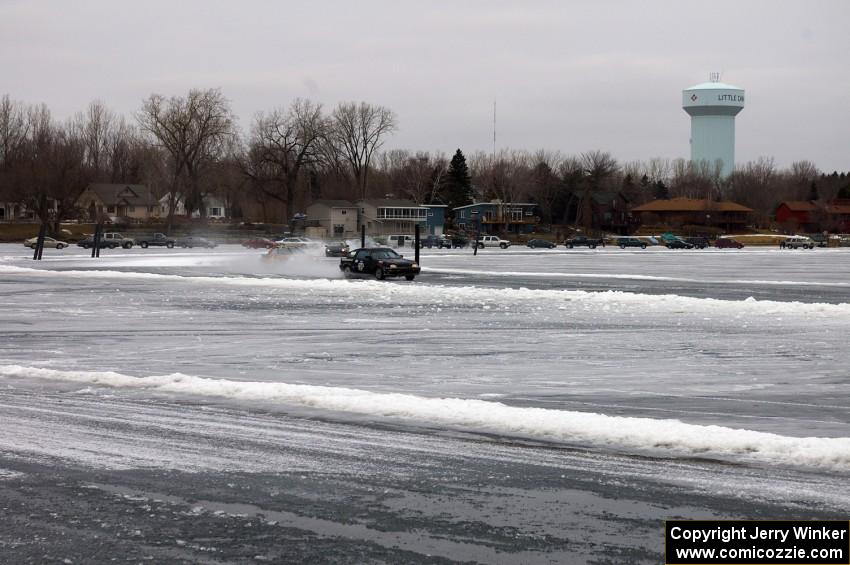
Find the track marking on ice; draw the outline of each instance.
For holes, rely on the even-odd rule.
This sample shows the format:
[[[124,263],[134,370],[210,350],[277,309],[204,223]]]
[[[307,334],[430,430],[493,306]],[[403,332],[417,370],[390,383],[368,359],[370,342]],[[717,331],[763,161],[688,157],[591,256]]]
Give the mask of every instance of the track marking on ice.
[[[666,282],[680,282],[700,284],[732,284],[790,286],[814,286],[850,288],[850,283],[838,282],[794,281],[784,281],[749,279],[700,279],[631,274],[593,273],[569,273],[514,271],[487,271],[460,269],[422,267],[423,272],[439,274],[468,275],[487,277],[495,276],[500,277],[566,278],[571,279],[601,279],[640,280]]]
[[[498,402],[475,399],[421,397],[409,394],[381,393],[349,388],[262,382],[233,381],[178,374],[138,377],[112,372],[64,371],[9,365],[0,367],[0,377],[29,379],[36,378],[110,387],[204,396],[245,401],[260,401],[418,423],[466,430],[565,443],[580,443],[665,452],[675,454],[724,457],[767,463],[830,468],[843,471],[850,471],[850,438],[790,437],[769,433],[711,425],[686,424],[678,420],[612,416],[594,413],[510,406]]]
[[[526,303],[530,301],[548,300],[607,308],[613,306],[638,309],[642,312],[687,313],[695,315],[714,313],[734,316],[749,315],[765,316],[786,315],[831,317],[842,321],[850,318],[850,304],[786,302],[757,300],[751,297],[744,300],[727,300],[670,295],[642,294],[619,291],[597,291],[514,288],[491,288],[471,286],[453,286],[410,284],[396,284],[377,281],[316,278],[310,279],[293,279],[278,277],[219,276],[195,276],[102,270],[69,270],[57,271],[0,265],[0,272],[26,274],[30,276],[175,282],[276,289],[335,295],[358,293],[358,299],[384,301],[399,298],[430,301],[436,304],[444,303],[477,305],[483,308],[504,303]]]

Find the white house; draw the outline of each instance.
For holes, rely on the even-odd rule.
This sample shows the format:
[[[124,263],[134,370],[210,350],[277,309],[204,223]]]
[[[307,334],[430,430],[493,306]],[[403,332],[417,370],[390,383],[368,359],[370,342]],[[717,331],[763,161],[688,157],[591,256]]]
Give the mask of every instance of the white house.
[[[209,219],[215,219],[219,220],[228,218],[230,214],[224,199],[212,194],[207,194],[203,196],[203,204],[205,211],[205,217]],[[161,217],[167,217],[169,209],[169,201],[172,193],[166,193],[163,197],[159,199],[160,213]],[[187,214],[182,194],[177,193],[175,212],[175,216],[187,216]],[[191,218],[201,218],[201,211],[197,209],[192,211]]]

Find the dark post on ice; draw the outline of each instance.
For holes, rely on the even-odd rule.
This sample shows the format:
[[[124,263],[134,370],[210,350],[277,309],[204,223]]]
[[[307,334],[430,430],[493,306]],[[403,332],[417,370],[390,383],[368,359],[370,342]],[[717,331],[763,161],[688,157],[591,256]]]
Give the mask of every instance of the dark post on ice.
[[[414,250],[415,248],[414,257],[414,261],[418,264],[420,260],[420,225],[416,224],[414,234]]]

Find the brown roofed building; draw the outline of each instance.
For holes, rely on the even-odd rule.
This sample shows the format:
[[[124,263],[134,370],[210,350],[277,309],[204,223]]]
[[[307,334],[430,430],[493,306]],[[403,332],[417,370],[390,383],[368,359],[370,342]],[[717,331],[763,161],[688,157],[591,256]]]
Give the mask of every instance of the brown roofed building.
[[[816,230],[818,222],[816,217],[819,210],[818,206],[814,202],[808,201],[784,201],[778,206],[775,214],[776,222],[793,232],[799,229],[809,232]]]
[[[104,214],[116,218],[123,218],[135,220],[146,220],[159,217],[159,202],[146,185],[136,184],[117,184],[95,183],[89,185],[80,196],[77,201],[77,206],[86,211],[90,220],[95,220]]]
[[[660,223],[672,226],[694,225],[723,227],[727,230],[744,228],[749,222],[753,209],[730,201],[715,201],[703,199],[675,198],[667,200],[656,200],[632,209],[632,214],[640,219],[641,223]]]
[[[793,232],[800,231],[814,233],[823,230],[838,232],[845,232],[850,231],[850,199],[834,199],[824,204],[814,201],[783,201],[777,208],[775,216],[777,223],[787,231]]]

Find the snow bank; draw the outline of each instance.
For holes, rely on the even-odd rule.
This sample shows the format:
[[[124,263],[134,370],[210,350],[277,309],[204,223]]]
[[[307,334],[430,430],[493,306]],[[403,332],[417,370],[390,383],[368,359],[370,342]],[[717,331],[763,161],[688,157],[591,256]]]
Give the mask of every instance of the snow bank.
[[[481,305],[485,307],[529,303],[551,309],[569,306],[573,308],[619,310],[643,314],[688,314],[701,316],[714,315],[733,317],[750,316],[794,316],[842,321],[850,319],[850,304],[844,303],[839,304],[766,301],[750,298],[743,300],[725,300],[669,295],[642,294],[618,291],[597,292],[574,290],[511,288],[490,288],[471,286],[454,286],[423,284],[399,284],[368,280],[322,279],[292,279],[277,277],[213,276],[192,276],[104,270],[68,270],[56,271],[0,265],[0,274],[25,274],[29,276],[98,279],[107,279],[116,281],[171,282],[265,289],[278,289],[294,296],[298,293],[314,296],[321,294],[355,301],[359,304],[400,302],[404,303],[472,306]]]
[[[395,419],[427,426],[448,428],[565,443],[578,443],[617,448],[648,450],[669,455],[704,456],[739,459],[768,463],[831,468],[837,470],[850,470],[850,438],[791,437],[743,429],[690,424],[674,420],[611,416],[594,413],[510,406],[497,402],[473,399],[424,397],[406,394],[380,393],[348,388],[223,380],[178,374],[138,377],[111,372],[65,371],[9,365],[0,367],[0,377],[31,379],[35,378],[117,388],[143,389],[149,391],[271,403],[349,413],[381,419]]]

